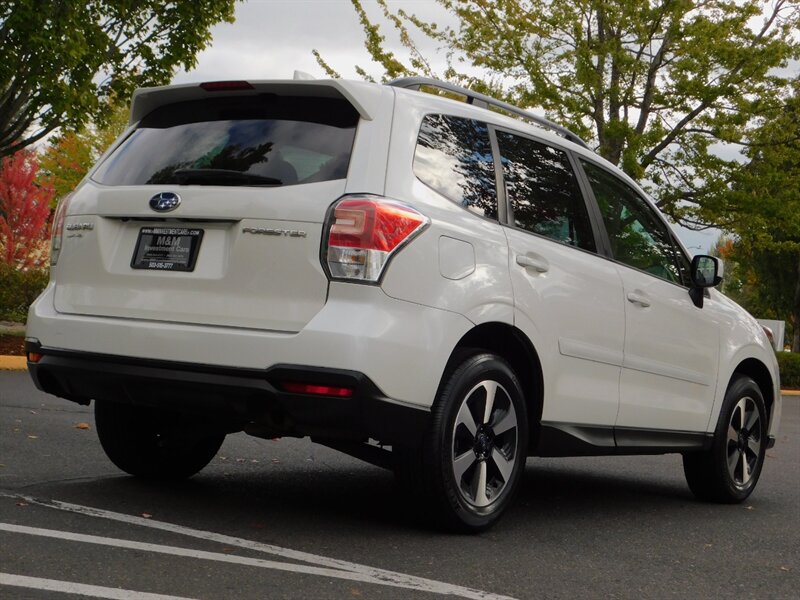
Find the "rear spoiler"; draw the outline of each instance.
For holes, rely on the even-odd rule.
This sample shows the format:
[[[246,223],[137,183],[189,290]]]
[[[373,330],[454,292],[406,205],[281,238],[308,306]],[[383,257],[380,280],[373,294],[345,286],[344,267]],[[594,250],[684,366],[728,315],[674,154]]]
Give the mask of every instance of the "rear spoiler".
[[[356,109],[362,119],[372,120],[378,108],[385,87],[363,82],[340,80],[270,80],[266,81],[232,82],[231,89],[226,89],[225,82],[219,82],[215,84],[186,84],[136,89],[133,95],[129,125],[134,125],[155,109],[165,105],[180,102],[225,96],[245,96],[266,93],[276,94],[280,96],[301,96],[345,99]]]

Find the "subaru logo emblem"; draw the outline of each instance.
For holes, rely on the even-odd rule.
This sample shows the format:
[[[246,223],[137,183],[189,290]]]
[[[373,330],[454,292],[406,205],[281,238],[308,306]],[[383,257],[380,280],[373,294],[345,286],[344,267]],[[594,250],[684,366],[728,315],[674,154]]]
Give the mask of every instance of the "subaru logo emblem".
[[[149,205],[152,210],[159,212],[168,212],[177,208],[181,204],[181,199],[178,194],[171,192],[162,192],[152,197],[149,202]]]

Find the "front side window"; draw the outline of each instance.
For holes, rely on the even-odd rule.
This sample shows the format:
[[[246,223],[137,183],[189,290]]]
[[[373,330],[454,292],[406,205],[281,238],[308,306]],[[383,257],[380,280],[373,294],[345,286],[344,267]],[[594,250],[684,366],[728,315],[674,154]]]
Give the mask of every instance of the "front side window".
[[[473,120],[443,115],[427,115],[422,121],[413,163],[414,173],[422,182],[448,198],[474,213],[492,219],[498,219],[498,206],[493,158],[487,124]]]
[[[675,246],[667,226],[648,203],[634,190],[624,182],[596,165],[585,161],[581,161],[599,206],[608,235],[614,258],[620,262],[671,282],[684,284],[684,276],[681,269],[680,252]]]
[[[503,169],[506,191],[512,207],[514,224],[518,227],[563,243],[591,251],[595,251],[595,243],[587,209],[575,175],[566,153],[560,150],[526,138],[500,131],[497,135]]]
[[[127,139],[106,160],[92,177],[104,185],[161,185],[166,184],[282,186],[346,178],[359,116],[354,108],[344,100],[307,97],[281,97],[267,94],[259,96],[231,97],[183,102],[159,107],[145,117]]]

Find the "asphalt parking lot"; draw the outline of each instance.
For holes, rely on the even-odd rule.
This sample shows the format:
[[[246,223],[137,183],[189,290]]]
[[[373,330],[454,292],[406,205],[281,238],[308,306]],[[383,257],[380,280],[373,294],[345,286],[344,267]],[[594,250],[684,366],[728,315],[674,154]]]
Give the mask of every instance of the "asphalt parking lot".
[[[25,372],[0,372],[0,598],[304,598],[713,598],[796,598],[800,585],[800,397],[785,398],[782,427],[776,447],[770,450],[758,489],[744,505],[722,506],[695,502],[685,484],[679,456],[529,460],[517,504],[493,530],[478,536],[447,535],[423,527],[405,508],[391,474],[304,440],[262,440],[241,435],[229,436],[213,463],[193,479],[177,484],[145,483],[123,475],[105,459],[96,437],[91,410],[38,393]]]

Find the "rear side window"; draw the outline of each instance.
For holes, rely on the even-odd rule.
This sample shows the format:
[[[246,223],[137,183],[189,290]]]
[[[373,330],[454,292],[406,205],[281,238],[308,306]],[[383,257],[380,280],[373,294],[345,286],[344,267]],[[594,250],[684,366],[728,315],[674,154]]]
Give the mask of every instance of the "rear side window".
[[[347,102],[339,99],[279,96],[264,94],[259,96],[231,97],[178,103],[161,107],[146,116],[137,128],[100,167],[93,177],[97,182],[108,185],[196,184],[201,185],[290,185],[346,178],[359,113]]]
[[[487,125],[479,121],[442,115],[427,115],[422,121],[414,159],[414,173],[422,182],[463,207],[479,215],[493,219],[498,219],[498,206],[493,158]]]
[[[498,130],[497,135],[507,194],[512,206],[514,224],[518,227],[563,243],[595,252],[595,243],[587,208],[568,157],[563,151],[532,140]]]

